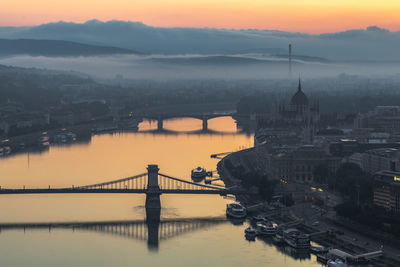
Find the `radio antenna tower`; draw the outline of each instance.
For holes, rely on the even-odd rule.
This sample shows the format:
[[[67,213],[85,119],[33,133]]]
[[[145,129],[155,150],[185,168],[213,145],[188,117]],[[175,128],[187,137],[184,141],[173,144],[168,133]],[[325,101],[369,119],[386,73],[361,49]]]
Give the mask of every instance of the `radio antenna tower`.
[[[292,46],[293,45],[289,44],[289,54],[288,58],[289,62],[288,61],[289,65],[289,77],[292,77]]]

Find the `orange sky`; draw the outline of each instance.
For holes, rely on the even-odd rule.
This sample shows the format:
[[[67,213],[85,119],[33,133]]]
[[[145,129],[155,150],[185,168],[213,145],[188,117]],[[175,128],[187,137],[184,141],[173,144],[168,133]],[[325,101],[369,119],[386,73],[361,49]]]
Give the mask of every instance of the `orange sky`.
[[[11,26],[34,25],[62,20],[66,21],[83,22],[94,18],[105,21],[114,19],[123,20],[140,21],[148,25],[168,27],[211,27],[245,29],[249,28],[266,29],[274,29],[314,33],[331,32],[364,27],[375,25],[395,31],[400,31],[400,0],[57,0],[3,0],[0,9],[0,26]]]

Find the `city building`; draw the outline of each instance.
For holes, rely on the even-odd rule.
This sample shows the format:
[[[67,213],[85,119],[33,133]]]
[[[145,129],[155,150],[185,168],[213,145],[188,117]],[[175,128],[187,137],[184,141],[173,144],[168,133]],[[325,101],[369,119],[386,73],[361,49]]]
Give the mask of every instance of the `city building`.
[[[314,125],[320,121],[319,105],[316,101],[312,106],[309,102],[309,100],[305,93],[302,90],[301,82],[299,78],[298,88],[295,94],[291,98],[289,106],[287,106],[284,104],[280,104],[274,114],[274,122],[277,124],[287,124]]]
[[[354,123],[354,128],[371,128],[381,132],[396,133],[400,132],[400,106],[376,106],[375,109],[364,114],[360,114],[355,118]]]
[[[348,157],[347,161],[355,164],[359,165],[362,170],[367,173],[372,174],[376,173],[377,171],[386,170],[396,171],[400,170],[400,149],[394,148],[378,148],[376,149],[368,150],[363,153],[355,153]]]
[[[10,114],[0,117],[0,129],[3,134],[7,135],[11,134],[12,135],[27,133],[31,130],[40,130],[44,126],[48,125],[50,122],[49,114],[40,112],[22,112],[15,114]]]
[[[294,95],[291,97],[289,105],[283,104],[274,104],[270,113],[257,116],[258,129],[274,129],[278,129],[281,131],[294,132],[298,143],[307,144],[312,144],[316,127],[320,121],[319,104],[316,102],[311,105],[307,95],[303,92],[300,79],[299,78],[298,88]],[[279,139],[288,137],[288,134],[278,134],[273,140],[279,142]],[[285,139],[280,142],[285,144]]]
[[[336,141],[340,141],[340,140],[345,138],[345,134],[343,130],[339,129],[336,129],[329,128],[325,129],[321,129],[316,132],[313,139],[313,143],[316,144],[322,144],[331,142]]]
[[[376,206],[383,208],[387,211],[398,214],[400,213],[400,172],[396,172],[390,171],[384,170],[386,171],[381,171],[377,172],[374,176],[374,196],[373,201]]]
[[[280,180],[281,179],[303,183],[314,183],[314,172],[317,167],[321,165],[327,166],[329,172],[334,173],[340,164],[342,158],[333,157],[326,152],[323,148],[310,145],[306,145],[297,148],[290,151],[271,154],[268,164],[266,164],[269,169],[267,172],[271,178]]]

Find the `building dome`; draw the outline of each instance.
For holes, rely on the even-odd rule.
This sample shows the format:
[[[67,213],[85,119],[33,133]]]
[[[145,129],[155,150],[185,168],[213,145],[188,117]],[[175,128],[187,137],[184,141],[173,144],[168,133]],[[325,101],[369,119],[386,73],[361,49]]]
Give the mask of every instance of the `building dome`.
[[[301,83],[299,79],[298,91],[295,93],[291,99],[291,105],[296,106],[308,106],[308,100],[307,96],[303,93],[301,87]]]

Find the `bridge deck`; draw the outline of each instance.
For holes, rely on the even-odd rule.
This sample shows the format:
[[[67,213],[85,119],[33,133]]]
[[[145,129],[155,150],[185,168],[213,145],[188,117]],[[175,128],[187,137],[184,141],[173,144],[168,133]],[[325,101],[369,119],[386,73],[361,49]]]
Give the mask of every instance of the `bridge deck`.
[[[73,189],[66,188],[68,189],[1,189],[0,194],[46,194],[81,194],[104,193],[112,193],[117,194],[115,193],[122,194],[130,193],[143,194],[150,193],[147,189]],[[151,193],[167,194],[214,194],[221,195],[232,194],[233,192],[224,189],[218,190],[209,190],[187,189],[162,189],[158,191],[152,191]]]

